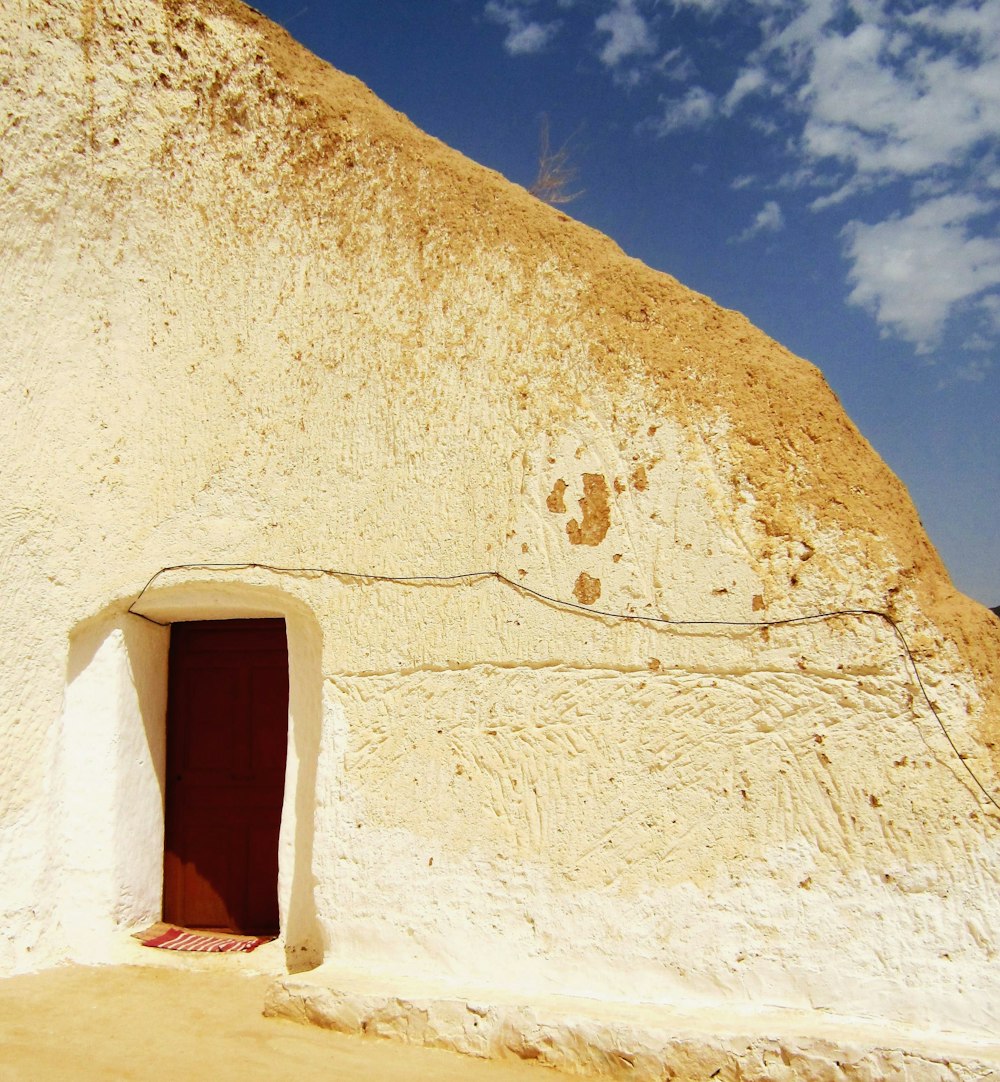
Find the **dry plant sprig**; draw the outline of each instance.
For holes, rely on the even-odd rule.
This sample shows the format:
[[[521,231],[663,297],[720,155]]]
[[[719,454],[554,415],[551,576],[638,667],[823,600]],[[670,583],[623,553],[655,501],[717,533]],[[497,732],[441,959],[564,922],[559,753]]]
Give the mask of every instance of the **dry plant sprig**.
[[[583,194],[583,189],[572,191],[568,190],[578,177],[578,169],[570,160],[570,144],[572,136],[557,149],[553,150],[551,146],[549,120],[548,115],[543,115],[541,119],[539,149],[539,164],[536,178],[527,191],[551,205],[567,204]]]

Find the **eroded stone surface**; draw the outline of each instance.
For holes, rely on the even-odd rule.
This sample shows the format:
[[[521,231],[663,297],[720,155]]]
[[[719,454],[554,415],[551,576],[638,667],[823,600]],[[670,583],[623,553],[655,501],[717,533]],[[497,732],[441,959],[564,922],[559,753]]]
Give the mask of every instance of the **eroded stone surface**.
[[[399,995],[352,986],[352,981],[321,972],[282,979],[269,986],[264,1014],[351,1033],[447,1049],[477,1057],[526,1059],[573,1074],[647,1082],[675,1079],[696,1082],[720,1078],[730,1082],[986,1082],[1000,1077],[1000,1049],[994,1043],[962,1044],[941,1037],[936,1041],[904,1032],[878,1032],[844,1019],[811,1017],[795,1013],[736,1017],[709,1011],[699,1015],[635,1009],[619,1004],[553,1002],[531,1005],[462,996],[447,997],[427,991]]]

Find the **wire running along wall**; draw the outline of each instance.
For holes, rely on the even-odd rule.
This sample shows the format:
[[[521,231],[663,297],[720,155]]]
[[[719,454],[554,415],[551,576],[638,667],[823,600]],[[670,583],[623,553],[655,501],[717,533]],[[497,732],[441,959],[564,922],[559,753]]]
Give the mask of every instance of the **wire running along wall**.
[[[138,611],[136,607],[158,578],[168,573],[178,571],[200,571],[261,570],[276,574],[323,576],[347,581],[412,585],[427,583],[475,583],[492,579],[523,595],[567,611],[622,622],[634,622],[653,626],[738,628],[759,629],[806,624],[840,618],[876,618],[889,626],[902,649],[905,661],[915,680],[923,700],[956,758],[987,802],[1000,813],[1000,803],[989,791],[958,748],[925,686],[913,653],[900,627],[890,614],[882,610],[861,607],[832,610],[770,620],[683,619],[617,612],[596,608],[546,594],[510,578],[498,570],[491,569],[450,574],[426,574],[394,576],[329,568],[278,566],[250,560],[233,562],[207,562],[180,564],[162,567],[153,574],[128,607],[127,613],[160,626],[170,626]]]

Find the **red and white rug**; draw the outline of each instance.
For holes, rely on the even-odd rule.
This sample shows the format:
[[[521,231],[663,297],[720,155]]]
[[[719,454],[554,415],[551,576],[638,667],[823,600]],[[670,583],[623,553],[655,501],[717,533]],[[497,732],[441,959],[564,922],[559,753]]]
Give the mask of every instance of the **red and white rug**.
[[[249,936],[226,932],[216,932],[194,929],[188,929],[162,923],[157,923],[144,931],[133,934],[144,946],[177,951],[210,953],[231,952],[250,952],[263,944],[271,941],[274,937]]]

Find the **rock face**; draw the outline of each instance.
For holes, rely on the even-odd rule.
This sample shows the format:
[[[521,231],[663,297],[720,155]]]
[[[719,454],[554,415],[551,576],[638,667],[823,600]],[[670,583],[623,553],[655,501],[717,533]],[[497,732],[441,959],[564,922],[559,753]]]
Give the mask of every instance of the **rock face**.
[[[975,1034],[1000,1026],[1000,818],[969,772],[996,796],[1000,761],[1000,623],[953,589],[902,487],[848,420],[818,372],[748,324],[415,129],[351,78],[331,70],[250,9],[228,0],[23,0],[0,11],[0,82],[4,476],[0,499],[2,757],[0,761],[0,966],[6,971],[105,952],[119,930],[160,915],[168,628],[139,618],[160,621],[283,615],[290,649],[289,745],[277,880],[288,954],[383,975],[428,976],[518,992],[665,1003],[807,1007]]]

